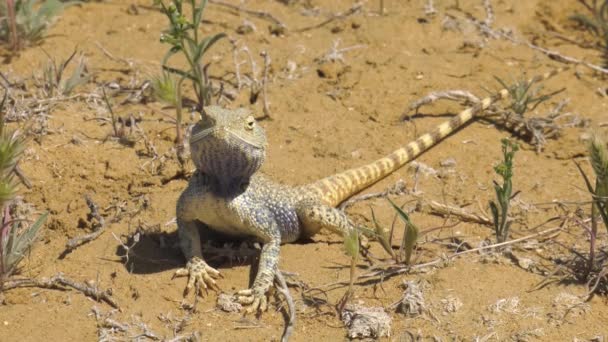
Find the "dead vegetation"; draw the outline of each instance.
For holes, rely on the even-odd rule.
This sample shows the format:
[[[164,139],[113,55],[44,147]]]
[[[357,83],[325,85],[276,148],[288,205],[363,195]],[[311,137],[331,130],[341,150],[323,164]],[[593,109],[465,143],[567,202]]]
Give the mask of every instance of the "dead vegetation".
[[[45,48],[38,68],[25,73],[8,69],[0,74],[3,89],[2,125],[18,128],[32,150],[22,148],[30,173],[22,171],[14,160],[2,171],[12,176],[9,185],[35,178],[24,197],[33,196],[37,208],[51,213],[42,238],[35,238],[41,225],[33,211],[19,212],[15,196],[7,196],[0,233],[0,304],[9,311],[19,295],[34,288],[58,290],[61,294],[75,291],[99,303],[77,302],[90,308],[98,340],[142,339],[175,341],[209,339],[260,332],[259,339],[322,338],[341,336],[352,338],[444,338],[440,331],[455,331],[458,337],[478,340],[552,338],[552,329],[606,313],[605,305],[593,298],[608,294],[607,241],[608,164],[603,117],[584,102],[601,101],[607,92],[601,80],[605,75],[605,2],[573,1],[569,10],[580,7],[587,15],[560,12],[561,21],[574,21],[597,41],[588,45],[604,54],[596,57],[586,48],[562,48],[538,37],[547,32],[521,32],[504,24],[518,6],[486,0],[452,5],[426,1],[416,5],[379,2],[344,2],[335,7],[311,1],[233,2],[209,0],[207,7],[222,19],[202,19],[204,3],[192,2],[192,17],[176,16],[169,4],[160,8],[131,5],[129,13],[164,14],[171,24],[164,28],[165,58],[148,63],[129,55],[119,56],[98,42],[96,53],[71,45],[67,56]],[[325,275],[316,279],[307,268],[277,274],[274,311],[260,318],[240,317],[243,308],[230,299],[234,284],[226,278],[219,294],[204,294],[192,304],[183,302],[176,289],[154,274],[172,270],[181,264],[172,219],[175,193],[192,171],[186,147],[190,126],[208,103],[252,106],[276,136],[276,150],[303,156],[320,139],[327,141],[319,158],[332,163],[335,148],[346,135],[321,127],[335,123],[331,117],[311,115],[306,102],[288,102],[299,96],[310,97],[326,106],[344,109],[339,122],[364,121],[367,134],[344,143],[363,147],[366,158],[378,150],[404,143],[405,135],[381,137],[382,146],[372,142],[389,121],[366,83],[372,73],[415,76],[402,82],[425,84],[404,97],[386,96],[394,115],[409,101],[398,132],[447,112],[454,107],[436,102],[445,99],[476,108],[485,96],[482,90],[507,89],[507,100],[491,105],[474,125],[486,124],[492,138],[471,136],[452,145],[442,163],[415,162],[405,179],[392,186],[387,182],[342,204],[341,208],[358,219],[371,242],[355,234],[342,244],[325,237],[283,253],[283,260],[306,254],[305,264]],[[376,54],[379,45],[364,33],[415,9],[415,24],[462,41],[457,53],[500,59],[499,65],[488,68],[485,76],[471,80],[476,70],[458,75],[425,69],[422,63],[388,69],[400,58]],[[13,52],[42,41],[51,21],[38,22],[31,33],[16,26],[10,11],[30,3],[9,1],[0,14],[8,18],[0,26],[0,37]],[[256,258],[259,250],[246,244],[213,243],[203,246],[214,262],[239,269]],[[479,284],[478,292],[498,291],[491,297],[483,293],[484,307],[461,287],[440,275],[461,268]],[[70,201],[59,206],[43,189],[51,182],[60,182],[70,193]],[[52,150],[60,149],[99,154],[97,161],[85,158],[50,161],[43,156],[62,157]],[[534,59],[499,57],[504,41],[526,50]],[[481,271],[467,271],[480,265],[487,272],[499,269],[506,288],[495,288]],[[560,85],[526,77],[561,68]],[[485,151],[481,161],[469,161],[459,148],[472,145]],[[95,254],[86,264],[107,262],[110,267],[81,270],[71,262]],[[514,144],[504,143],[502,160],[498,135],[515,140],[522,150],[514,156]],[[440,73],[457,78],[458,82],[423,83]],[[35,261],[16,268],[33,244]],[[505,76],[505,64],[525,68],[525,72]],[[441,49],[416,46],[429,59]],[[332,252],[321,257],[314,250],[325,243]],[[185,61],[167,62],[177,52],[185,52]],[[279,47],[291,39],[298,40],[287,53]],[[526,318],[529,322],[512,329],[505,324]],[[304,168],[311,159],[296,162],[297,156],[287,162]],[[270,170],[277,176],[291,167],[282,165]],[[56,265],[48,268],[40,258],[58,259]],[[570,183],[553,197],[555,183]],[[528,292],[544,294],[546,300],[535,301]],[[530,276],[529,289],[515,281]],[[73,162],[81,172],[71,172],[64,164]],[[592,330],[584,338],[593,338],[603,330]],[[449,83],[463,88],[442,90]],[[180,312],[176,315],[162,310],[168,307]],[[381,80],[373,86],[388,90]],[[536,166],[546,159],[560,161]],[[108,245],[117,250],[108,258]],[[6,260],[6,251],[19,257]],[[314,44],[306,39],[324,37]],[[573,89],[583,83],[584,93]],[[73,122],[62,121],[67,112]],[[474,311],[475,318],[462,318]],[[0,317],[9,322],[10,313]]]

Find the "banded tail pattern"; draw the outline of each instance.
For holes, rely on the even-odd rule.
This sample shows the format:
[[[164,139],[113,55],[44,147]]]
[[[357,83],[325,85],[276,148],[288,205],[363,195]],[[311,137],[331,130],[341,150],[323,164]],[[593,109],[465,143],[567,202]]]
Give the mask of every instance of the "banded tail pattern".
[[[444,138],[462,127],[497,101],[505,99],[509,96],[509,88],[500,90],[492,96],[485,98],[478,103],[464,110],[451,119],[437,126],[434,130],[419,137],[413,141],[384,157],[364,166],[351,169],[322,179],[304,187],[318,196],[327,205],[334,207],[350,197],[384,178],[435,145]],[[567,68],[560,68],[527,80],[528,84],[540,82],[552,77]]]

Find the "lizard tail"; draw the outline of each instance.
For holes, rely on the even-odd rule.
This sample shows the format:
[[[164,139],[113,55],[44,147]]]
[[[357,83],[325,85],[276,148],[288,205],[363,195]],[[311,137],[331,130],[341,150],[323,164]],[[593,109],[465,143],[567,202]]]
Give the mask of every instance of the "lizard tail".
[[[364,166],[351,169],[322,179],[303,187],[318,196],[322,202],[330,206],[334,207],[350,197],[382,179],[412,160],[436,144],[444,138],[462,127],[483,111],[489,108],[492,104],[509,96],[509,88],[500,90],[492,96],[485,98],[476,104],[464,110],[451,119],[437,126],[434,130],[419,137],[413,141],[384,157]],[[548,79],[567,68],[560,68],[528,80],[528,85]]]

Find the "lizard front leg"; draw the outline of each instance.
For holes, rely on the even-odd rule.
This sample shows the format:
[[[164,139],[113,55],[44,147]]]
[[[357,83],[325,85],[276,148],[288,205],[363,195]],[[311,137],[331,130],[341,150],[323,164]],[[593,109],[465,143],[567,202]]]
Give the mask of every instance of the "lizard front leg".
[[[250,305],[247,311],[249,313],[257,311],[266,311],[268,307],[267,293],[273,284],[275,272],[277,272],[279,259],[280,245],[281,241],[280,236],[273,236],[271,240],[263,245],[260,257],[258,271],[251,289],[242,290],[237,293],[238,299],[241,304]]]
[[[181,250],[188,261],[186,267],[179,269],[174,273],[174,277],[185,276],[189,277],[187,285],[184,291],[185,296],[194,286],[199,290],[207,290],[209,287],[215,290],[219,289],[214,278],[220,277],[220,272],[210,266],[203,260],[199,233],[200,225],[199,221],[185,221],[177,219],[178,229],[178,233]]]

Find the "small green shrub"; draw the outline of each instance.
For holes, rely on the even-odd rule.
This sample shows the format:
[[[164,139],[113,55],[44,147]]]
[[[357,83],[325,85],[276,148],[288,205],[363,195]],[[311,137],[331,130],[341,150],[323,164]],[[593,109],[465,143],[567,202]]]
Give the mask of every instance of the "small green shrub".
[[[408,265],[411,263],[411,257],[413,253],[415,245],[418,239],[419,231],[418,227],[414,225],[407,214],[402,209],[389,199],[388,200],[400,218],[405,224],[405,229],[400,248],[399,252],[398,259]]]
[[[554,95],[564,90],[562,89],[549,94],[539,95],[542,90],[542,86],[538,86],[534,87],[535,82],[530,82],[524,79],[520,79],[513,84],[509,85],[498,77],[494,76],[495,79],[500,83],[503,88],[508,90],[511,101],[508,108],[512,110],[516,114],[522,117],[527,111],[532,111],[542,103],[549,99]]]
[[[505,138],[501,140],[502,145],[503,159],[501,163],[494,167],[495,173],[502,178],[502,185],[494,180],[494,186],[497,202],[490,201],[489,205],[492,213],[496,238],[498,243],[506,242],[508,235],[511,223],[508,216],[512,191],[513,161],[515,153],[519,149],[518,145]]]
[[[585,0],[579,0],[591,15],[589,16],[582,14],[575,14],[569,17],[569,19],[581,25],[585,29],[591,32],[596,37],[599,39],[598,47],[604,54],[605,63],[608,64],[608,0],[601,1],[593,0],[590,4]]]
[[[43,214],[37,221],[30,225],[20,220],[16,220],[11,218],[9,207],[10,202],[14,197],[16,193],[16,183],[14,179],[14,169],[24,149],[25,142],[23,137],[16,132],[9,132],[4,125],[4,119],[0,117],[0,224],[0,290],[2,286],[3,280],[14,272],[18,264],[24,257],[31,247],[39,230],[46,219],[47,213]],[[6,92],[0,106],[0,114],[4,108],[7,99]]]
[[[222,33],[200,38],[199,29],[207,0],[201,0],[197,5],[196,0],[185,0],[190,5],[192,14],[191,19],[186,18],[183,10],[184,0],[171,0],[168,5],[162,0],[154,0],[160,7],[161,12],[169,19],[169,28],[161,34],[161,42],[169,44],[171,47],[162,60],[162,66],[163,70],[161,75],[153,79],[152,83],[155,94],[158,98],[176,107],[176,144],[178,148],[178,158],[183,149],[182,118],[182,92],[181,87],[184,80],[190,80],[198,102],[197,109],[202,112],[203,108],[211,102],[212,90],[211,83],[206,72],[208,65],[203,64],[203,57],[210,47],[227,35]],[[184,69],[175,68],[168,65],[170,58],[179,53],[186,59],[188,67]],[[171,74],[178,75],[178,80],[174,79]]]
[[[87,70],[86,65],[82,56],[80,58],[77,65],[73,68],[72,72],[66,79],[66,70],[69,65],[76,55],[77,51],[74,51],[67,59],[59,63],[55,59],[48,55],[48,61],[43,67],[43,82],[42,86],[48,97],[61,96],[67,96],[71,94],[76,87],[85,84],[89,81],[90,76]]]
[[[201,0],[197,5],[196,0],[189,0],[185,1],[191,6],[192,15],[190,21],[184,14],[183,8],[184,0],[172,0],[168,6],[161,0],[157,0],[162,12],[169,19],[169,28],[162,33],[161,38],[161,42],[169,44],[171,47],[164,57],[162,62],[163,70],[178,75],[183,79],[189,79],[195,92],[200,109],[211,102],[211,92],[210,81],[206,73],[206,66],[203,62],[203,58],[206,52],[218,41],[222,38],[226,37],[226,33],[220,33],[200,38],[199,29],[207,0]],[[168,66],[169,59],[178,53],[182,54],[185,58],[188,64],[188,69],[181,69]]]
[[[47,0],[41,1],[37,6],[38,0],[7,0],[0,3],[0,17],[4,18],[0,22],[0,39],[9,44],[10,48],[14,51],[24,48],[28,43],[33,44],[37,43],[44,38],[45,32],[51,24],[54,18],[58,16],[72,2],[62,2],[58,0]]]

